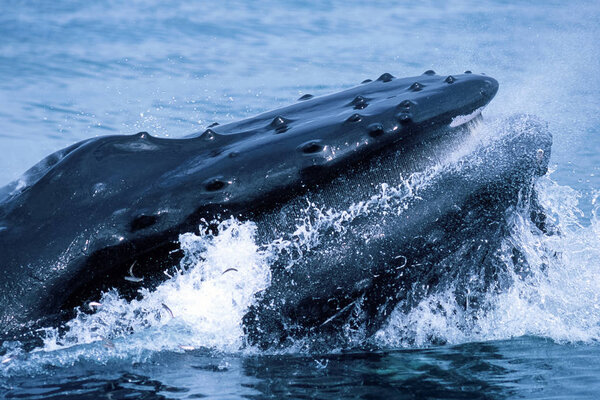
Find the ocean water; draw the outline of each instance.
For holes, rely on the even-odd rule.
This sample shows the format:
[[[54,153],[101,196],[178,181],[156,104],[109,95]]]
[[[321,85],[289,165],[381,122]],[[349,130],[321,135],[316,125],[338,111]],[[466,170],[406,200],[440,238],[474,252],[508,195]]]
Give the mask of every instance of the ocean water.
[[[188,233],[180,237],[188,270],[167,280],[154,292],[145,291],[139,300],[127,302],[111,291],[105,294],[96,313],[82,313],[68,324],[67,334],[48,330],[43,346],[25,351],[17,341],[0,344],[0,398],[326,398],[487,399],[520,398],[545,399],[600,398],[600,69],[600,4],[594,1],[549,2],[463,1],[390,2],[338,1],[302,2],[161,2],[157,1],[21,2],[5,0],[0,15],[0,186],[10,182],[46,155],[82,139],[100,135],[145,132],[162,137],[179,137],[201,130],[214,121],[228,122],[291,103],[303,93],[323,94],[347,88],[387,71],[396,76],[417,75],[430,68],[443,75],[471,70],[488,74],[500,82],[500,92],[486,109],[477,133],[493,137],[513,114],[531,114],[546,122],[554,137],[550,173],[537,182],[540,201],[561,235],[534,236],[525,221],[515,216],[511,241],[523,252],[532,270],[526,277],[516,275],[509,289],[488,293],[486,312],[463,310],[448,292],[431,295],[410,311],[395,310],[375,337],[352,346],[312,352],[304,342],[280,351],[267,352],[245,346],[241,320],[255,293],[269,285],[269,248],[257,242],[253,223],[224,220],[217,236]],[[320,230],[310,220],[298,229],[299,241],[308,246]],[[241,273],[223,280],[218,272],[235,267]],[[331,215],[323,214],[316,221],[331,223]]]

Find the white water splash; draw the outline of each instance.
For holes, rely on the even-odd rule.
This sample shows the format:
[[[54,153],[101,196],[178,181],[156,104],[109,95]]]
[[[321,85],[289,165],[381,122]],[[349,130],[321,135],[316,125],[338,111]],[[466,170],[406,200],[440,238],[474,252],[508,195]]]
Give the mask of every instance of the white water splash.
[[[106,292],[97,304],[93,305],[94,313],[80,311],[77,317],[67,323],[65,332],[60,333],[55,329],[47,329],[44,346],[25,355],[17,345],[9,348],[2,360],[7,361],[0,366],[6,374],[13,368],[21,369],[38,368],[43,365],[69,365],[81,360],[105,361],[116,359],[143,360],[154,352],[166,350],[175,351],[187,351],[202,348],[209,348],[231,352],[242,348],[244,337],[241,321],[243,316],[254,300],[254,295],[270,285],[270,272],[267,253],[255,244],[256,226],[250,222],[244,223],[231,219],[218,224],[219,235],[186,233],[180,236],[181,247],[185,254],[181,270],[152,292],[145,289],[140,290],[141,299],[127,302],[114,291]]]
[[[527,335],[545,337],[560,342],[600,342],[600,223],[597,203],[588,224],[577,206],[580,195],[572,189],[558,185],[548,177],[543,177],[536,185],[541,202],[560,233],[550,236],[544,235],[534,229],[530,220],[518,214],[513,215],[513,231],[509,241],[523,253],[531,270],[525,275],[512,271],[513,284],[507,289],[499,293],[491,291],[485,296],[486,307],[476,310],[465,309],[458,305],[452,290],[434,294],[424,299],[414,308],[406,313],[398,306],[385,325],[375,336],[375,342],[384,347],[421,347],[439,343],[457,344],[474,341],[498,340]]]

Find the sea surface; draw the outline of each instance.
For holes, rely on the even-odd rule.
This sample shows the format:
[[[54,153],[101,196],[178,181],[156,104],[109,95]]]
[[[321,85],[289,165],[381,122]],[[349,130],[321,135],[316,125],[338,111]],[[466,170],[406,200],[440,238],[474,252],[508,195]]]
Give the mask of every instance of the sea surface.
[[[68,335],[48,330],[43,346],[25,351],[19,342],[0,343],[0,398],[39,399],[303,398],[494,399],[600,399],[600,146],[600,3],[596,1],[320,1],[202,2],[180,1],[2,1],[0,8],[0,186],[7,184],[48,154],[80,140],[100,135],[148,132],[155,136],[176,138],[201,130],[213,122],[226,123],[290,103],[305,93],[319,95],[347,88],[386,72],[399,76],[418,75],[431,68],[440,74],[483,72],[500,81],[500,92],[483,113],[488,131],[513,114],[531,114],[546,122],[554,137],[550,174],[537,183],[541,203],[562,234],[540,239],[517,226],[513,236],[535,269],[503,292],[488,293],[489,309],[476,315],[457,306],[450,295],[431,296],[409,312],[395,311],[373,340],[353,347],[311,352],[301,343],[286,350],[265,352],[245,345],[240,320],[254,293],[266,285],[267,264],[255,238],[252,224],[230,221],[221,226],[219,237],[181,236],[181,247],[189,254],[202,253],[202,261],[190,266],[192,273],[167,280],[155,293],[145,293],[141,301],[126,302],[115,293],[105,293],[103,309],[91,316],[82,315],[70,322]],[[202,274],[214,267],[224,268],[243,262],[253,277],[240,284],[206,281]],[[549,253],[557,255],[536,270],[535,260]],[[175,312],[175,318],[166,318],[160,307],[165,301]],[[234,307],[229,296],[234,290],[238,301]]]

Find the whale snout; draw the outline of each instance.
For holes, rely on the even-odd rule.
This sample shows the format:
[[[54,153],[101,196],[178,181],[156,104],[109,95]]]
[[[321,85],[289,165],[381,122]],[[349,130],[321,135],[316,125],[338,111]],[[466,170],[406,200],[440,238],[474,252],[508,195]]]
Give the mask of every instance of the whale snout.
[[[493,78],[489,77],[487,77],[482,81],[482,86],[479,93],[486,99],[489,101],[490,100],[495,96],[499,88],[499,84],[498,81]]]

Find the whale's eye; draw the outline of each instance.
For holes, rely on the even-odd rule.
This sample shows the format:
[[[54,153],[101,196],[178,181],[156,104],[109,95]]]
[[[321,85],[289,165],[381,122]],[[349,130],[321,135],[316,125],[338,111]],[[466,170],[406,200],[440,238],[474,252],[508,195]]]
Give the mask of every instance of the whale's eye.
[[[158,218],[156,215],[139,215],[141,216],[137,216],[131,223],[130,226],[130,230],[131,232],[135,232],[140,230],[145,229],[153,225],[157,222]]]
[[[317,141],[310,141],[299,146],[299,150],[306,154],[312,154],[320,152],[326,147],[321,143]]]
[[[205,190],[211,192],[218,191],[224,188],[224,187],[229,183],[219,178],[212,178],[206,181],[205,180],[204,186]]]

